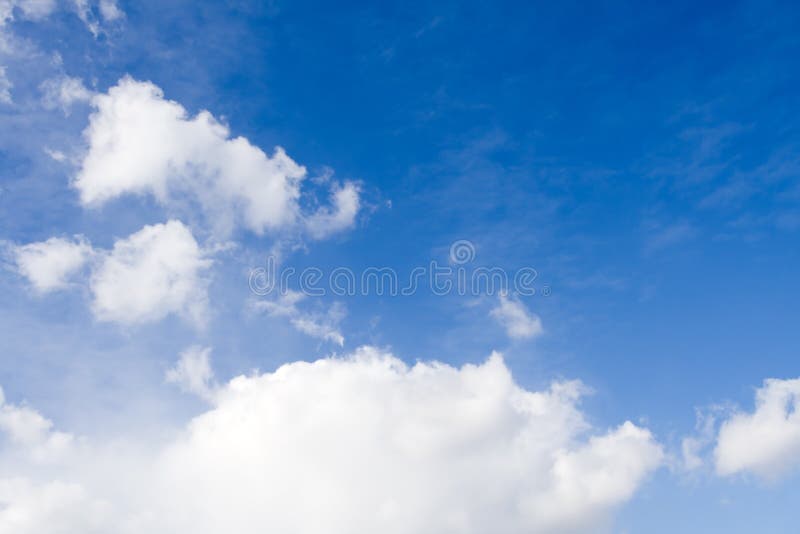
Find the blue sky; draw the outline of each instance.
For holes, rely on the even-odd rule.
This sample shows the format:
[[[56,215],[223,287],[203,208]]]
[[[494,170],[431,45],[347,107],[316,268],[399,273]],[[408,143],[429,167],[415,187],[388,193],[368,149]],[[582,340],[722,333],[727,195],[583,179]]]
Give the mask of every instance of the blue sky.
[[[1,384],[8,404],[34,407],[61,429],[91,437],[161,435],[206,410],[202,401],[164,382],[165,373],[189,345],[213,347],[213,367],[220,384],[241,373],[272,372],[281,364],[349,354],[362,345],[381,347],[407,363],[436,360],[452,366],[483,362],[493,350],[501,352],[519,387],[538,392],[554,381],[579,379],[593,390],[579,408],[598,433],[628,420],[651,431],[665,458],[613,513],[612,532],[790,532],[800,487],[793,465],[800,459],[800,442],[782,448],[780,477],[744,467],[729,475],[719,473],[720,424],[754,412],[754,394],[764,380],[797,378],[800,203],[800,92],[800,11],[790,2],[607,2],[600,5],[577,3],[325,3],[279,2],[119,2],[123,17],[108,17],[92,3],[83,22],[72,3],[55,4],[44,17],[27,16],[20,1],[2,28],[1,64],[10,87],[8,100],[0,103],[0,236],[6,249],[0,278]],[[330,203],[327,190],[355,183],[361,204],[347,226],[323,239],[236,227],[221,240],[196,204],[165,204],[147,193],[121,195],[98,207],[83,204],[75,181],[93,147],[86,131],[97,100],[125,76],[155,85],[193,117],[204,109],[269,156],[277,145],[308,171],[298,203],[304,218]],[[97,313],[96,272],[66,290],[39,295],[24,275],[18,247],[55,237],[85,236],[97,252],[169,217],[183,220],[203,248],[218,245],[208,289],[210,319],[200,328],[177,313],[139,323],[101,320]],[[475,265],[537,269],[538,295],[509,297],[527,320],[540,319],[543,333],[511,337],[496,313],[497,295],[437,296],[424,289],[411,296],[308,297],[298,309],[256,313],[247,275],[279,247],[283,267],[389,267],[403,274],[434,260],[447,265],[450,244],[461,239],[474,244]],[[697,434],[696,412],[719,413],[698,468],[685,469],[681,440]],[[299,313],[323,321],[333,305],[347,312],[333,322],[346,341],[340,346],[291,327]],[[89,96],[47,106],[42,82],[66,76],[80,80]],[[753,434],[753,448],[772,437]],[[62,152],[65,161],[55,161],[45,150]],[[789,407],[785,425],[796,425]]]

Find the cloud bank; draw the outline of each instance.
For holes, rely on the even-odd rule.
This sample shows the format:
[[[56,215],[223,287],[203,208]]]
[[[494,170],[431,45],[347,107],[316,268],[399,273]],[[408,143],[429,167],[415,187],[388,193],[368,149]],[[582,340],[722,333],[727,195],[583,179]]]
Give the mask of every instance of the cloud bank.
[[[174,533],[187,531],[196,534],[286,532],[330,534],[417,533],[495,533],[598,532],[617,507],[627,502],[664,456],[650,432],[629,422],[606,431],[591,430],[578,406],[583,387],[577,382],[556,383],[544,391],[527,391],[516,384],[499,354],[481,364],[456,368],[438,363],[418,363],[411,368],[386,352],[366,346],[347,358],[285,364],[274,372],[237,377],[212,392],[212,408],[195,418],[165,444],[142,436],[138,447],[83,442],[92,452],[77,454],[47,476],[14,463],[0,482],[0,533],[51,534],[56,526],[64,532]],[[204,370],[179,374],[209,378]],[[130,449],[149,452],[126,455]]]

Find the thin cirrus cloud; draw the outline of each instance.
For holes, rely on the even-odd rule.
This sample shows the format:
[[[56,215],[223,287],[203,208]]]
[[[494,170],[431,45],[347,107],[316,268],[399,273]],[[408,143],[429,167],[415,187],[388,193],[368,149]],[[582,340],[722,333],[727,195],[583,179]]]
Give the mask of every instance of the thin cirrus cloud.
[[[84,237],[77,237],[73,240],[52,237],[46,241],[17,246],[13,250],[17,271],[28,280],[33,289],[42,294],[67,288],[70,280],[88,261],[91,272],[87,283],[92,295],[91,308],[97,320],[131,325],[157,321],[173,313],[200,327],[205,323],[208,313],[208,300],[207,289],[211,264],[208,254],[195,240],[189,228],[179,221],[171,220],[164,224],[148,225],[126,238],[116,240],[111,250],[94,249]]]
[[[300,310],[299,303],[305,299],[306,295],[300,292],[288,290],[273,300],[264,300],[255,302],[253,306],[256,311],[261,311],[272,317],[286,318],[295,329],[309,336],[334,343],[340,346],[344,345],[345,339],[339,327],[346,314],[345,306],[339,303],[333,303],[325,312]]]
[[[749,473],[765,480],[773,481],[786,476],[800,468],[800,379],[767,379],[755,394],[755,409],[751,412],[736,412],[721,423],[714,452],[714,459],[716,471],[719,475],[726,476]]]
[[[301,532],[327,534],[485,532],[523,533],[596,532],[662,462],[665,454],[648,430],[627,422],[606,431],[591,429],[578,407],[583,388],[578,382],[560,382],[543,391],[527,391],[516,384],[501,356],[494,354],[485,363],[457,368],[438,363],[416,363],[412,368],[385,351],[365,346],[348,357],[286,364],[272,372],[237,377],[213,391],[210,409],[195,418],[165,443],[148,436],[130,436],[129,445],[110,448],[86,436],[66,462],[31,477],[23,463],[14,464],[0,481],[0,532],[50,533],[54,524],[69,532],[221,533]],[[199,372],[184,373],[205,382],[209,372],[203,365]]]
[[[297,228],[304,230],[313,238],[320,239],[353,226],[359,207],[359,187],[353,181],[335,186],[332,191],[332,206],[320,208],[316,213],[304,213],[300,206],[301,186],[307,170],[292,159],[278,146],[271,157],[243,137],[231,138],[229,128],[207,111],[202,111],[192,118],[178,102],[165,99],[162,90],[153,84],[124,77],[106,93],[96,95],[91,99],[95,110],[84,133],[88,148],[74,182],[84,206],[99,206],[124,195],[151,195],[162,205],[177,210],[188,202],[199,206],[214,234],[225,238],[241,227],[260,235],[266,232]]]

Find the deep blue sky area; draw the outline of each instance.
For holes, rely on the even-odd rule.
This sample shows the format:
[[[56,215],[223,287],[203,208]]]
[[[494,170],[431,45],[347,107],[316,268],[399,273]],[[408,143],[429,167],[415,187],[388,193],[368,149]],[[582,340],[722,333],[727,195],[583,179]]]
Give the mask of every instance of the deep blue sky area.
[[[502,351],[519,384],[537,389],[556,379],[580,379],[595,391],[584,403],[588,419],[600,429],[627,419],[647,425],[677,460],[681,438],[695,430],[695,410],[728,404],[752,411],[754,390],[766,379],[799,377],[800,317],[800,8],[794,2],[283,2],[123,1],[124,23],[95,37],[69,9],[39,21],[14,20],[14,35],[39,47],[35,59],[4,58],[16,105],[0,108],[0,239],[17,244],[82,233],[102,247],[166,216],[152,198],[124,197],[97,209],[83,210],[69,181],[76,171],[43,155],[42,146],[69,152],[80,145],[91,107],[81,102],[68,113],[36,109],[39,83],[54,69],[83,80],[90,89],[103,93],[125,75],[155,84],[193,115],[205,109],[269,155],[279,145],[312,176],[359,182],[363,207],[352,230],[294,250],[285,257],[287,265],[352,268],[390,267],[404,274],[433,260],[447,264],[450,244],[464,238],[475,246],[475,265],[537,269],[540,292],[521,301],[540,318],[545,333],[532,339],[509,339],[489,314],[496,297],[447,295],[323,297],[320,307],[338,300],[346,307],[344,347],[338,348],[289,329],[284,319],[255,316],[248,310],[248,270],[262,264],[274,245],[270,238],[236,230],[247,256],[231,251],[222,255],[210,291],[214,318],[201,333],[176,318],[128,329],[94,321],[85,289],[44,298],[32,294],[10,266],[0,277],[0,382],[9,398],[25,399],[58,422],[87,430],[86,414],[105,418],[119,409],[144,425],[193,413],[196,406],[172,391],[170,403],[154,401],[165,368],[188,343],[213,344],[217,374],[224,379],[252,369],[272,370],[284,362],[348,352],[365,343],[386,346],[405,361],[481,362],[494,350]],[[669,466],[661,470],[621,512],[614,532],[791,532],[800,491],[796,475],[772,484],[744,477],[687,474]],[[130,392],[130,403],[114,402],[114,391]],[[300,204],[315,203],[313,185]]]

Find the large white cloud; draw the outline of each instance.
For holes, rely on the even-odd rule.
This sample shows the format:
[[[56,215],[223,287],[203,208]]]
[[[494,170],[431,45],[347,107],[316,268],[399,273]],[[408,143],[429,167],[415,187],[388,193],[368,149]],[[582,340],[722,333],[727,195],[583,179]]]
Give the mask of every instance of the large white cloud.
[[[104,94],[97,94],[91,102],[96,109],[84,134],[88,145],[88,150],[74,183],[85,206],[99,205],[119,196],[128,194],[153,195],[159,203],[173,207],[183,206],[187,203],[198,205],[216,234],[227,235],[236,227],[242,226],[258,234],[271,230],[303,226],[303,216],[299,207],[300,185],[307,171],[278,147],[271,157],[242,137],[231,138],[229,128],[218,121],[206,110],[193,117],[179,103],[165,99],[161,89],[149,82],[140,82],[126,76]],[[358,191],[352,183],[334,191],[334,206],[309,215],[308,231],[312,237],[321,237],[352,226],[358,207]]]
[[[277,532],[315,534],[431,533],[490,533],[601,532],[614,510],[628,500],[663,459],[662,450],[648,431],[628,422],[604,432],[590,429],[578,406],[582,388],[578,382],[555,383],[546,391],[527,391],[516,384],[500,356],[494,354],[484,365],[466,365],[459,369],[436,363],[419,363],[410,368],[390,355],[372,348],[362,348],[349,358],[290,363],[273,372],[238,377],[213,391],[210,410],[195,418],[164,446],[153,441],[137,449],[147,454],[125,455],[132,447],[99,447],[49,477],[30,475],[19,465],[11,467],[0,484],[0,533],[49,534],[53,532],[186,533],[200,534]],[[8,510],[26,510],[12,519]]]
[[[80,235],[71,240],[63,238],[51,238],[47,240],[14,247],[12,251],[18,272],[27,278],[32,287],[39,293],[46,293],[67,287],[70,277],[80,270],[90,258],[93,252],[92,248],[88,241]]]
[[[207,286],[209,281],[207,271],[211,264],[204,251],[198,244],[189,229],[179,221],[172,220],[164,224],[148,225],[126,238],[116,241],[111,251],[104,254],[102,260],[92,273],[90,285],[93,296],[92,308],[96,317],[101,320],[130,324],[144,323],[159,320],[174,312],[200,326],[207,320],[208,304]]]
[[[800,379],[768,379],[756,392],[754,412],[736,412],[721,424],[714,453],[716,471],[721,475],[731,475],[739,473],[752,473],[765,479],[775,479],[785,475],[800,467]]]

